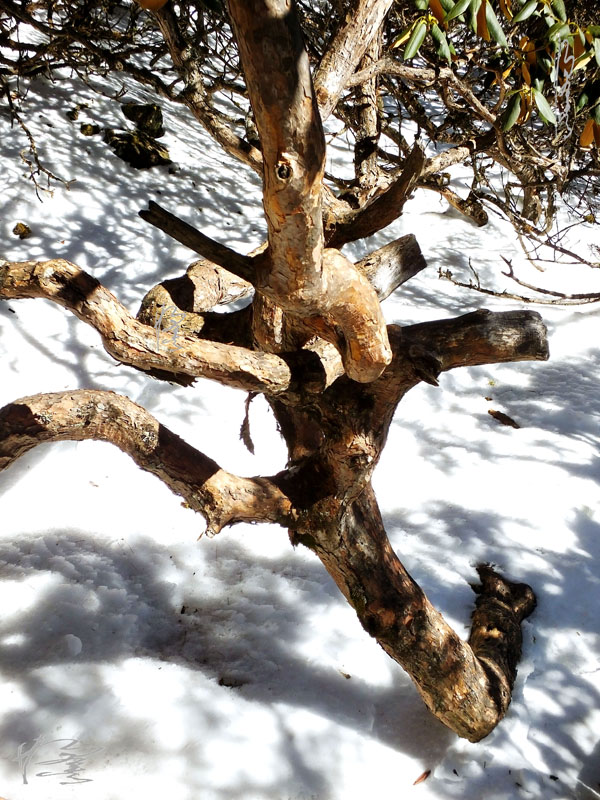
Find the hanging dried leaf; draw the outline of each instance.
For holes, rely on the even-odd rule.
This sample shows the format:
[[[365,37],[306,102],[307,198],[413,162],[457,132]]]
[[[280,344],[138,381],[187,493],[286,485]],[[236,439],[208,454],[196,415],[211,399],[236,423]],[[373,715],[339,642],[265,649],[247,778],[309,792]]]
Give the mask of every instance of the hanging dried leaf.
[[[250,433],[249,410],[252,400],[256,397],[257,393],[253,392],[249,392],[245,401],[245,414],[240,431],[240,438],[250,453],[254,455],[255,450],[252,438]]]
[[[582,133],[580,137],[580,146],[584,148],[590,147],[594,140],[594,120],[591,118],[587,120],[587,121]]]

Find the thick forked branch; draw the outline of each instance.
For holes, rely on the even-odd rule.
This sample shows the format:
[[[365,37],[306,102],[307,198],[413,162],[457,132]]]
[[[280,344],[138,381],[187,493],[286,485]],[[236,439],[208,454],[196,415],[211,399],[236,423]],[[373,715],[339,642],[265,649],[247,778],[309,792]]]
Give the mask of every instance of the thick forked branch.
[[[275,355],[250,351],[244,348],[184,336],[176,331],[167,336],[149,326],[137,321],[115,297],[94,278],[67,261],[56,259],[44,262],[0,262],[0,299],[37,297],[51,300],[70,310],[80,319],[95,328],[101,334],[105,349],[119,361],[146,371],[158,370],[195,377],[206,377],[228,385],[250,391],[259,391],[277,394],[290,388],[291,372],[285,361]]]
[[[549,353],[546,328],[539,313],[527,310],[503,312],[494,312],[482,309],[453,319],[432,321],[404,327],[389,325],[388,330],[394,358],[379,381],[386,402],[396,404],[409,389],[421,380],[437,386],[440,373],[457,367],[476,366],[489,364],[548,359]]]
[[[301,322],[315,318],[323,321],[330,328],[329,339],[339,345],[346,373],[357,382],[368,382],[377,378],[391,359],[384,318],[376,295],[367,281],[338,250],[324,248],[322,190],[325,153],[325,140],[310,73],[310,66],[292,0],[228,0],[229,7],[263,152],[263,199],[269,234],[268,267],[259,279],[257,289],[275,305]]]
[[[79,390],[35,395],[17,400],[0,409],[0,472],[22,455],[43,442],[99,440],[114,444],[130,456],[140,468],[157,476],[176,494],[180,495],[192,509],[201,513],[207,521],[208,533],[217,533],[226,525],[242,521],[267,521],[290,525],[294,518],[292,506],[285,494],[266,477],[242,478],[221,469],[217,463],[185,442],[158,421],[144,409],[129,399],[109,391]]]
[[[439,362],[440,372],[459,367],[530,360],[547,360],[549,356],[546,328],[539,313],[530,310],[498,312],[481,309],[456,318],[422,323],[403,328],[390,325],[390,334],[394,341],[395,352],[419,349],[432,355]]]
[[[349,83],[350,78],[364,55],[373,39],[377,34],[384,19],[394,0],[360,0],[346,17],[343,24],[334,37],[329,49],[322,59],[315,77],[315,87],[321,115],[324,121],[329,116],[337,104],[340,96]]]
[[[535,608],[535,596],[528,586],[507,581],[487,566],[478,567],[482,583],[476,603],[470,640],[467,644],[451,629],[406,570],[394,552],[387,537],[372,488],[369,484],[338,525],[311,535],[309,540],[298,537],[317,554],[350,604],[354,607],[365,630],[374,637],[385,651],[408,672],[426,704],[435,716],[458,735],[475,742],[487,736],[504,716],[509,705],[522,643],[521,623]]]

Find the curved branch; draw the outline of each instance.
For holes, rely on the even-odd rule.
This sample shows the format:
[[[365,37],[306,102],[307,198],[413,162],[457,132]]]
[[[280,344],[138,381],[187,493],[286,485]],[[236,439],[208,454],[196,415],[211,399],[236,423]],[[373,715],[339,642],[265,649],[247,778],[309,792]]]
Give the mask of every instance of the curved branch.
[[[316,553],[358,616],[364,628],[392,658],[408,672],[426,704],[435,716],[458,735],[475,742],[487,736],[504,716],[509,705],[522,645],[521,622],[535,609],[535,595],[529,586],[508,581],[483,564],[478,569],[482,585],[476,589],[478,593],[469,642],[465,642],[457,635],[433,606],[394,553],[385,531],[372,487],[368,485],[344,516],[341,523],[311,531],[310,536],[294,533],[295,540],[302,542]]]
[[[401,215],[403,207],[420,177],[424,162],[424,152],[418,141],[414,146],[399,177],[382,193],[378,195],[358,210],[349,212],[345,217],[335,223],[327,235],[328,246],[338,248],[349,242],[369,236],[387,226]]]
[[[221,469],[217,463],[188,444],[160,423],[144,409],[129,399],[110,391],[90,390],[40,394],[16,400],[0,409],[0,471],[7,468],[18,458],[43,442],[98,440],[113,444],[130,456],[140,468],[157,476],[176,494],[184,498],[189,507],[203,515],[207,522],[209,535],[219,532],[224,526],[243,521],[265,521],[291,525],[295,516],[291,503],[284,493],[266,477],[242,478]]]
[[[116,360],[143,370],[160,370],[175,374],[209,378],[243,390],[278,394],[290,388],[291,372],[285,361],[275,355],[255,352],[242,348],[181,335],[178,329],[166,333],[137,321],[115,297],[94,278],[69,262],[60,259],[43,262],[0,262],[0,299],[41,297],[51,300],[73,312],[78,318],[95,328],[101,334],[105,348]]]

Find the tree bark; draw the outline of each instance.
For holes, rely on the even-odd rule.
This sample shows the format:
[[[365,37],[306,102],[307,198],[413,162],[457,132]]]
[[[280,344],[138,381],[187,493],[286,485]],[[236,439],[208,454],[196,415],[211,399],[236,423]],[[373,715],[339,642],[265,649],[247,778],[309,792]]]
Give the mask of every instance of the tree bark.
[[[334,249],[325,250],[323,230],[322,183],[324,168],[325,141],[310,72],[309,63],[298,21],[290,0],[229,0],[228,5],[240,51],[240,55],[263,152],[263,203],[268,226],[268,268],[259,272],[257,291],[304,325],[314,319],[321,333],[339,348],[345,370],[353,380],[366,383],[377,378],[392,359],[384,319],[375,291],[347,258]],[[269,349],[277,349],[276,333],[262,330],[263,340],[269,340]]]
[[[243,478],[226,472],[214,461],[182,440],[141,407],[130,400],[112,392],[95,390],[40,394],[20,399],[0,409],[0,472],[18,458],[43,442],[97,440],[111,443],[130,456],[140,468],[157,476],[175,493],[184,498],[190,508],[203,514],[207,522],[209,535],[217,533],[225,526],[244,521],[263,521],[293,524],[293,510],[288,498],[267,477]]]
[[[382,22],[392,5],[392,0],[359,0],[352,11],[346,15],[329,48],[322,59],[315,77],[315,85],[321,116],[325,121],[334,109],[343,91],[348,85],[352,75],[381,26]]]
[[[464,642],[447,624],[406,570],[395,554],[386,535],[373,491],[370,484],[335,525],[315,527],[298,539],[316,553],[348,601],[355,609],[363,627],[397,663],[407,671],[427,706],[438,719],[460,736],[475,742],[487,736],[504,716],[509,705],[522,643],[520,624],[535,608],[535,597],[529,586],[508,581],[483,564],[478,569],[481,580],[469,643]]]
[[[105,350],[118,361],[145,371],[159,370],[178,376],[205,377],[247,391],[267,391],[274,394],[291,389],[292,374],[288,364],[278,356],[189,336],[176,325],[171,328],[166,324],[158,329],[137,321],[115,297],[94,278],[69,262],[60,259],[43,262],[0,262],[0,299],[35,297],[46,298],[70,310],[80,319],[93,327],[101,334]]]

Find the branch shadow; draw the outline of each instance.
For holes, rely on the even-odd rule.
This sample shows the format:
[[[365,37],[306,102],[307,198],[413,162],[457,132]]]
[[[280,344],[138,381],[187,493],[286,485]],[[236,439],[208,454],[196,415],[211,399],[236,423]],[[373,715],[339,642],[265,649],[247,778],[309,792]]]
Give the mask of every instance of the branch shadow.
[[[203,792],[209,755],[203,743],[236,722],[226,718],[221,700],[206,707],[206,681],[223,694],[232,693],[235,702],[262,706],[270,713],[279,732],[276,743],[281,785],[259,786],[243,782],[213,796],[241,800],[260,788],[264,798],[280,798],[286,786],[299,786],[323,799],[333,793],[333,776],[296,741],[289,709],[305,710],[327,720],[327,729],[338,725],[434,764],[440,761],[453,737],[425,708],[408,678],[394,665],[389,685],[374,685],[358,678],[346,679],[338,670],[302,655],[302,642],[310,633],[311,618],[344,601],[318,562],[295,564],[293,560],[258,558],[231,541],[210,564],[197,591],[189,581],[176,581],[182,590],[181,601],[166,573],[191,571],[190,550],[167,549],[145,539],[131,547],[122,543],[108,544],[76,529],[50,532],[40,537],[24,537],[0,543],[3,584],[34,586],[27,607],[3,621],[0,630],[0,668],[6,680],[16,684],[28,702],[28,711],[5,712],[0,731],[4,752],[14,758],[18,745],[51,730],[56,719],[67,720],[71,729],[87,731],[88,744],[103,746],[108,754],[137,753],[148,768],[158,772],[172,753],[159,747],[154,737],[118,706],[119,687],[111,685],[108,664],[125,670],[131,658],[149,662],[148,694],[153,694],[151,682],[165,662],[177,667],[183,689],[172,712],[176,716],[184,713],[192,734],[179,755],[190,780],[190,791]],[[329,732],[318,746],[336,747]],[[204,568],[203,560],[198,558],[193,571]],[[195,672],[203,676],[197,690]]]

